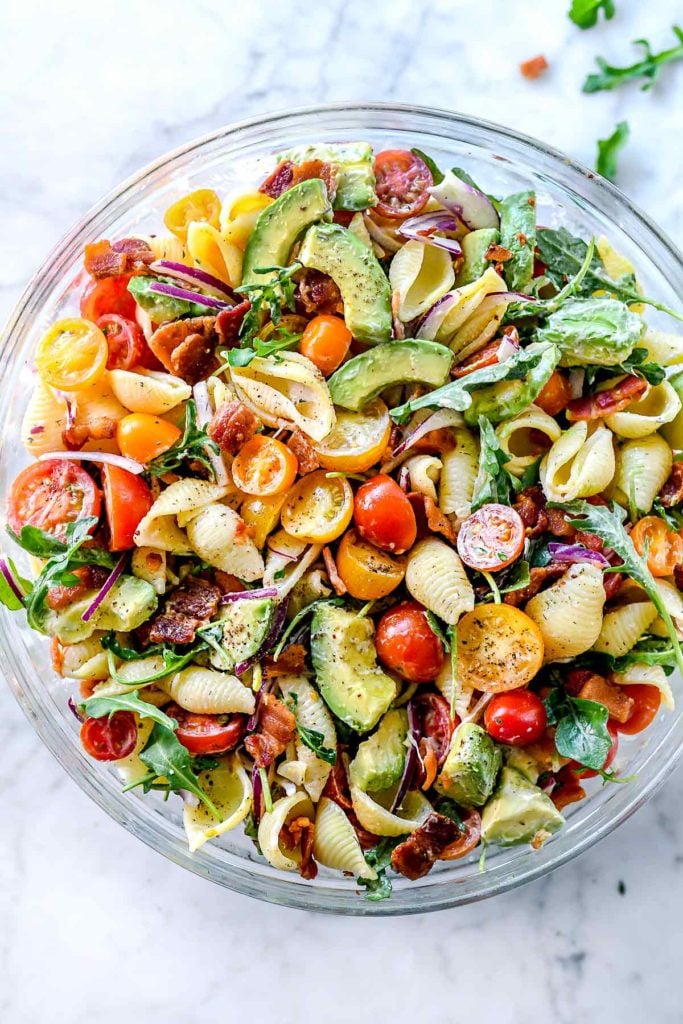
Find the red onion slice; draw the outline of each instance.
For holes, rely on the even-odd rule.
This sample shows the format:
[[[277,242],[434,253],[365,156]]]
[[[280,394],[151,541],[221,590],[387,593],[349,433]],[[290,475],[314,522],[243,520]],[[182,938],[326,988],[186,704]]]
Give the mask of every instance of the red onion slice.
[[[601,552],[585,548],[583,545],[577,544],[572,545],[555,542],[548,543],[548,551],[552,559],[560,562],[573,563],[590,562],[602,568],[606,568],[610,566],[610,562]]]
[[[25,603],[25,597],[19,585],[15,579],[10,567],[8,563],[4,557],[0,557],[0,571],[5,579],[5,580],[17,599],[24,605]]]
[[[462,425],[463,421],[462,415],[457,411],[449,409],[440,409],[433,413],[424,420],[396,447],[392,453],[394,457],[401,455],[416,444],[424,435],[434,430]]]
[[[498,214],[493,205],[486,195],[461,180],[451,171],[447,171],[440,183],[428,189],[429,193],[445,208],[458,216],[470,230],[485,228],[498,228],[500,223]]]
[[[150,264],[150,270],[178,280],[197,287],[202,287],[219,292],[218,298],[222,297],[233,298],[233,293],[229,286],[218,278],[208,272],[173,261],[162,259]]]
[[[145,466],[135,460],[111,453],[99,452],[71,451],[56,451],[41,455],[38,461],[60,460],[65,461],[90,461],[96,463],[112,465],[126,470],[134,475],[138,475],[145,471]]]
[[[407,704],[408,726],[408,738],[409,744],[404,763],[403,774],[391,806],[392,814],[399,808],[415,777],[420,760],[418,751],[418,747],[421,736],[421,731],[416,708],[412,700]]]
[[[156,281],[148,286],[151,293],[193,303],[197,305],[203,306],[210,310],[220,310],[231,308],[233,304],[217,298],[207,296],[191,290],[179,287],[159,281]]]
[[[252,800],[253,814],[256,825],[259,824],[264,811],[263,789],[262,778],[258,767],[254,765],[251,778],[252,784]]]
[[[119,559],[114,568],[93,601],[83,613],[81,617],[84,622],[88,622],[100,606],[115,583],[123,571],[128,555],[124,553]]]
[[[233,603],[240,600],[257,600],[277,597],[279,592],[277,587],[267,587],[226,594],[222,596],[220,603],[225,604]]]
[[[457,239],[436,235],[436,231],[449,232],[454,232],[458,230],[458,222],[453,216],[439,212],[432,212],[411,217],[404,221],[398,228],[398,232],[406,238],[419,241],[445,250],[456,256],[460,256],[462,252],[462,247]]]
[[[497,352],[497,358],[499,363],[503,363],[507,361],[519,352],[520,345],[519,342],[514,340],[507,335],[504,335]]]
[[[418,322],[415,334],[416,339],[434,340],[447,315],[460,298],[458,291],[453,291],[445,294],[428,310]]]

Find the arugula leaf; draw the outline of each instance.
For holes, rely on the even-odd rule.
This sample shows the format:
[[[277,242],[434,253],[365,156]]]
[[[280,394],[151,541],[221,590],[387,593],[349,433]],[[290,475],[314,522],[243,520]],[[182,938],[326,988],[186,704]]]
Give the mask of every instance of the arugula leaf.
[[[182,436],[173,446],[150,462],[147,468],[150,473],[155,476],[161,476],[168,472],[177,470],[186,461],[199,462],[207,471],[211,479],[215,479],[215,471],[212,463],[209,454],[220,455],[220,450],[218,446],[208,435],[204,429],[197,427],[197,413],[195,401],[191,399],[186,403],[184,428]]]
[[[599,174],[611,181],[615,182],[617,174],[617,160],[619,152],[628,141],[630,133],[628,121],[619,121],[612,134],[605,139],[597,140],[597,152],[596,169]]]
[[[365,899],[372,901],[379,901],[389,898],[392,893],[391,879],[386,876],[386,870],[391,866],[391,856],[394,849],[404,840],[405,836],[382,838],[376,846],[364,852],[366,862],[377,871],[378,878],[373,880],[357,878],[357,883],[365,889]]]
[[[292,332],[284,328],[277,328],[267,340],[262,339],[258,335],[253,338],[253,347],[232,348],[226,352],[226,362],[229,367],[240,367],[247,366],[255,357],[266,358],[284,349],[290,349],[298,345],[302,337],[301,333]]]
[[[146,746],[140,754],[140,759],[151,771],[154,778],[162,778],[166,780],[163,788],[169,791],[186,790],[196,795],[218,822],[222,820],[221,814],[208,796],[200,786],[198,779],[193,770],[189,752],[179,741],[175,733],[156,721]]]
[[[567,694],[561,686],[555,686],[544,700],[548,725],[556,725],[555,738],[556,749],[561,755],[597,771],[601,770],[612,744],[612,740],[607,728],[609,713],[605,706],[597,702],[573,697]]]
[[[556,294],[549,298],[521,299],[508,304],[504,315],[503,322],[519,325],[520,321],[548,316],[560,309],[566,300],[579,295],[582,283],[592,264],[595,250],[595,243],[592,237],[586,247],[586,251],[581,264],[574,276],[569,278]],[[546,278],[546,283],[555,284],[552,280]]]
[[[601,91],[608,91],[619,87],[625,83],[642,78],[646,80],[641,89],[646,90],[650,89],[659,76],[661,70],[666,64],[683,58],[683,29],[673,25],[672,29],[678,41],[676,46],[658,53],[654,53],[649,42],[644,39],[634,40],[633,44],[644,47],[645,55],[641,60],[624,67],[612,66],[602,57],[595,58],[600,72],[588,75],[581,90],[589,94]]]
[[[411,153],[421,159],[428,168],[432,176],[434,184],[437,185],[442,181],[443,181],[444,175],[432,158],[418,148],[415,147],[411,149]]]
[[[447,654],[450,650],[450,638],[441,621],[433,612],[426,610],[424,614],[430,629],[441,642]]]
[[[639,641],[627,654],[619,657],[614,657],[608,654],[600,654],[600,659],[610,672],[619,673],[623,672],[633,665],[661,666],[668,676],[676,669],[676,654],[672,643],[667,639],[651,637]]]
[[[197,774],[214,770],[220,766],[221,762],[219,758],[207,755],[196,755],[191,758],[192,770]]]
[[[481,444],[478,473],[475,481],[471,507],[472,513],[486,504],[493,503],[508,505],[512,503],[514,493],[519,489],[519,481],[504,468],[510,457],[502,448],[492,425],[486,417],[480,415],[479,420],[480,440]]]
[[[296,261],[287,267],[275,266],[255,269],[255,274],[273,274],[274,276],[260,284],[243,285],[235,290],[249,299],[251,305],[241,324],[239,332],[242,346],[246,347],[261,329],[264,314],[268,313],[273,324],[280,322],[284,308],[291,311],[295,310],[295,293],[296,285],[292,276],[301,269],[301,264]]]
[[[339,597],[332,598],[319,598],[303,608],[293,617],[273,651],[271,657],[273,661],[277,661],[288,642],[290,636],[294,634],[301,622],[319,606],[324,604],[328,604],[338,606],[344,603],[343,598]]]
[[[527,587],[530,583],[530,565],[528,561],[524,559],[520,559],[511,565],[508,570],[504,570],[497,574],[499,590],[501,594],[509,593]]]
[[[313,751],[317,757],[331,765],[336,764],[337,756],[337,751],[333,748],[324,747],[325,737],[321,732],[301,726],[297,721],[296,730],[303,744]]]
[[[132,687],[153,682],[181,669],[191,661],[196,655],[212,646],[203,636],[188,649],[187,645],[183,645],[183,651],[177,651],[173,645],[158,644],[149,646],[143,651],[121,645],[112,631],[100,639],[101,646],[108,652],[108,668],[110,676],[118,682]],[[118,673],[114,659],[114,655],[125,661],[134,661],[157,655],[162,657],[162,668],[144,677],[138,677],[133,680],[127,680]],[[200,637],[204,631],[197,631]]]
[[[2,558],[1,560],[6,563],[6,567],[12,575],[15,582],[24,595],[23,599],[17,596],[17,595],[3,573],[0,573],[0,603],[6,607],[11,611],[17,611],[25,609],[26,604],[25,597],[32,590],[32,584],[28,581],[23,579],[18,573],[14,564],[10,558]]]
[[[178,725],[177,721],[152,704],[139,699],[139,691],[135,689],[132,693],[113,696],[94,696],[87,699],[78,706],[81,713],[92,718],[99,718],[112,715],[119,710],[125,710],[137,713],[141,717],[151,719],[168,729],[175,731]]]
[[[568,13],[568,17],[580,28],[584,30],[594,27],[598,20],[599,13],[601,10],[606,21],[611,19],[615,13],[615,6],[613,0],[572,0],[572,4]]]
[[[663,506],[660,500],[654,500],[652,511],[661,517],[671,529],[677,532],[683,529],[683,510]]]

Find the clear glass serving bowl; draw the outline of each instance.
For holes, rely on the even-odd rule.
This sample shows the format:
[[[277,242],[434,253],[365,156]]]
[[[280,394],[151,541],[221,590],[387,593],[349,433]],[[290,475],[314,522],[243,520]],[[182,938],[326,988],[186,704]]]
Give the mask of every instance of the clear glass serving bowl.
[[[93,208],[52,253],[26,289],[4,333],[0,363],[0,488],[5,495],[14,475],[27,461],[19,440],[19,426],[32,379],[31,354],[40,335],[53,320],[75,312],[74,285],[82,275],[82,246],[92,240],[159,231],[165,208],[178,196],[200,187],[212,187],[221,194],[254,186],[273,167],[276,152],[295,143],[365,139],[379,149],[420,147],[443,166],[464,166],[485,189],[497,195],[529,187],[536,189],[540,224],[566,227],[584,237],[604,235],[635,264],[646,293],[674,306],[683,292],[683,260],[667,237],[614,187],[550,147],[501,127],[450,112],[386,104],[328,106],[274,114],[225,128],[172,152],[127,181]],[[664,712],[643,735],[622,741],[617,765],[623,775],[635,773],[635,779],[623,785],[596,786],[589,799],[569,809],[567,827],[536,853],[528,847],[488,851],[485,872],[479,872],[478,858],[439,864],[426,878],[414,883],[395,878],[392,899],[371,903],[358,894],[354,881],[324,871],[312,882],[273,869],[255,854],[253,844],[237,831],[191,855],[187,850],[177,798],[164,802],[134,793],[122,794],[116,772],[86,758],[78,741],[78,724],[66,706],[69,689],[51,670],[49,643],[3,609],[0,615],[0,636],[5,678],[35,729],[66,771],[106,812],[149,845],[178,864],[226,887],[268,901],[297,908],[356,915],[392,915],[436,910],[492,896],[548,872],[588,848],[634,812],[670,774],[683,748],[683,716]],[[648,312],[648,318],[656,326],[659,317]]]

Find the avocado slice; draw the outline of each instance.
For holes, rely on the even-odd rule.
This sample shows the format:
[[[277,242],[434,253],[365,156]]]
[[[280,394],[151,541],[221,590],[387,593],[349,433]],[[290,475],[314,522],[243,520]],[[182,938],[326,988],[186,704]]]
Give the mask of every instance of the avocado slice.
[[[514,768],[504,767],[501,772],[499,782],[493,795],[484,808],[482,815],[482,840],[487,843],[494,843],[506,847],[530,842],[537,836],[542,839],[558,831],[564,823],[564,819],[551,800],[541,789],[533,784]]]
[[[237,664],[251,657],[259,650],[266,638],[272,623],[275,606],[275,600],[268,598],[258,600],[244,599],[225,605],[221,610],[217,621],[220,625],[222,631],[221,652],[213,649],[210,655],[210,662],[216,669],[232,672]]]
[[[540,773],[538,762],[529,754],[525,748],[518,747],[506,746],[503,753],[504,763],[506,766],[514,769],[524,776],[528,781],[535,785],[537,783]]]
[[[285,192],[277,199],[262,210],[257,219],[244,253],[242,278],[242,285],[264,284],[270,275],[257,273],[257,269],[287,265],[293,247],[304,231],[319,220],[331,220],[332,209],[324,182],[320,179],[309,179],[301,182]]]
[[[97,628],[126,632],[137,628],[157,610],[158,597],[154,588],[150,583],[131,575],[122,575],[114,584],[93,617],[95,619]]]
[[[402,775],[407,751],[405,745],[408,728],[407,712],[403,709],[395,709],[387,712],[382,718],[376,731],[366,740],[359,745],[357,753],[350,766],[350,779],[352,784],[365,792],[374,792],[387,789],[399,781]]]
[[[83,621],[82,616],[94,599],[96,591],[92,591],[90,594],[70,604],[60,611],[51,610],[45,602],[36,615],[37,622],[43,632],[50,636],[57,637],[63,644],[71,644],[78,643],[90,637],[96,629],[95,615],[88,621]]]
[[[352,232],[337,224],[316,224],[306,232],[297,258],[305,267],[315,269],[333,278],[341,293],[344,305],[344,316],[347,327],[356,339],[371,345],[389,341],[392,333],[391,296],[389,281],[373,253]]]
[[[471,283],[480,278],[491,264],[486,258],[486,254],[490,246],[498,243],[500,236],[498,229],[494,228],[481,228],[470,232],[463,237],[461,241],[463,260],[461,267],[456,277],[455,286],[458,288]]]
[[[502,761],[501,751],[484,729],[474,723],[464,723],[457,731],[454,741],[435,785],[437,791],[464,806],[482,806],[492,793]]]
[[[320,160],[333,166],[337,176],[337,185],[333,205],[335,210],[362,211],[377,204],[372,146],[364,142],[350,142],[348,143],[321,143],[298,146],[280,154],[277,159],[299,164],[313,160]]]
[[[314,612],[311,628],[311,655],[318,686],[324,700],[335,715],[356,731],[366,732],[374,727],[396,696],[396,683],[377,666],[374,638],[374,627],[371,620],[337,606],[322,604]]]
[[[332,399],[335,404],[354,411],[359,411],[386,389],[396,384],[409,383],[423,383],[433,387],[439,387],[447,381],[454,355],[447,347],[432,341],[413,339],[378,346],[354,357],[342,365],[327,381]]]

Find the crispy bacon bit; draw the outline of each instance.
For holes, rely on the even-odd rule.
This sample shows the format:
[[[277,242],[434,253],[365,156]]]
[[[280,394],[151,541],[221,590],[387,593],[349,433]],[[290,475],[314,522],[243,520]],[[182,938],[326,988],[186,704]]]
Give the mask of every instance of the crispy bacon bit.
[[[243,592],[246,588],[242,582],[237,577],[222,570],[214,569],[214,579],[216,584],[220,589],[222,594],[239,593]]]
[[[73,575],[77,577],[80,582],[71,586],[54,586],[49,589],[46,598],[46,602],[49,608],[56,611],[62,610],[81,598],[90,590],[100,589],[110,574],[108,569],[94,565],[92,566],[84,566],[73,571]]]
[[[649,386],[647,381],[643,378],[631,375],[626,377],[614,386],[604,391],[570,401],[566,408],[567,419],[571,421],[584,420],[593,420],[605,417],[623,410],[642,396]]]
[[[412,832],[409,837],[397,846],[392,853],[391,862],[393,869],[413,881],[425,876],[447,848],[458,841],[462,835],[459,825],[446,816],[432,812],[424,823]]]
[[[217,443],[221,451],[234,455],[238,453],[243,445],[255,435],[261,424],[258,419],[242,402],[235,400],[219,406],[207,429],[208,436]]]
[[[512,259],[514,254],[508,249],[496,243],[491,243],[485,253],[485,260],[491,262],[504,263]]]
[[[577,668],[569,670],[565,678],[565,689],[573,696],[577,696],[582,687],[596,674],[591,669]]]
[[[597,674],[593,674],[590,679],[585,682],[578,693],[580,699],[591,700],[604,705],[608,710],[610,718],[622,724],[626,722],[632,713],[634,702],[620,687]]]
[[[66,449],[75,451],[79,450],[88,442],[92,440],[99,440],[110,439],[116,436],[117,422],[109,417],[103,416],[84,424],[75,424],[62,431],[62,439]]]
[[[269,176],[259,186],[258,191],[276,199],[292,186],[294,179],[294,171],[295,165],[290,161],[286,160],[280,162]]]
[[[216,316],[202,316],[167,323],[158,328],[152,335],[149,341],[149,346],[154,354],[169,372],[184,379],[190,384],[194,384],[206,377],[219,365],[215,353],[218,336],[216,330]]]
[[[412,492],[407,495],[416,517],[417,523],[418,537],[423,537],[431,533],[438,533],[445,537],[451,544],[455,544],[457,538],[455,530],[450,520],[438,507],[432,498],[420,492]]]
[[[313,857],[313,850],[315,834],[315,824],[306,816],[301,816],[284,824],[280,832],[280,839],[285,849],[292,851],[300,847],[301,857],[296,869],[302,877],[309,880],[317,876],[317,865]]]
[[[175,643],[184,644],[193,642],[197,628],[211,618],[216,612],[221,595],[220,587],[198,576],[188,576],[180,585],[170,592],[166,599],[163,611],[142,625],[136,633],[143,646],[156,643]]]
[[[265,693],[259,702],[257,714],[257,731],[247,737],[244,742],[248,752],[254,759],[256,766],[266,768],[278,757],[282,754],[296,733],[296,721],[291,711],[271,693]]]
[[[62,676],[64,665],[64,650],[62,645],[58,638],[55,636],[51,638],[50,648],[52,669],[59,675]]]
[[[287,445],[296,457],[298,462],[298,470],[300,475],[305,475],[314,471],[319,468],[320,464],[315,450],[303,432],[295,429],[292,433],[287,443]]]
[[[154,260],[153,252],[147,243],[142,240],[126,238],[112,244],[107,240],[102,240],[85,246],[84,255],[85,270],[96,279],[100,279],[143,270]]]
[[[662,505],[666,507],[673,507],[683,502],[683,462],[674,462],[669,477],[661,489],[658,497]]]
[[[322,551],[325,567],[330,584],[338,596],[342,596],[347,593],[347,589],[338,572],[333,554],[329,546],[325,546]]]
[[[239,334],[244,318],[251,307],[249,300],[244,300],[229,308],[220,311],[216,318],[215,328],[217,332],[220,344],[229,348],[233,347],[239,342]]]
[[[355,215],[353,211],[341,210],[335,210],[333,216],[333,222],[347,228]]]
[[[266,658],[263,666],[265,678],[269,679],[281,675],[300,675],[306,671],[306,648],[300,644],[289,644],[282,652],[275,663],[271,658]]]
[[[437,455],[454,449],[455,443],[452,430],[447,427],[443,427],[428,432],[424,435],[410,447],[411,454],[428,454]],[[399,440],[394,443],[392,437],[392,450],[398,446]]]
[[[337,174],[333,165],[314,159],[297,165],[288,160],[281,161],[274,170],[259,187],[259,191],[276,199],[286,191],[302,181],[318,177],[324,181],[330,200],[335,197],[337,186]]]
[[[546,508],[546,498],[540,486],[536,485],[525,489],[518,496],[512,507],[517,511],[525,525],[529,537],[536,537],[548,531],[557,537],[570,538],[576,536],[576,530],[566,519],[561,509]]]
[[[552,563],[543,567],[534,567],[530,569],[530,583],[525,587],[505,594],[503,598],[504,603],[517,607],[525,603],[542,590],[545,586],[560,578],[567,570],[567,564],[562,563]]]
[[[539,55],[520,64],[520,71],[523,76],[530,80],[534,80],[539,77],[548,69],[549,65],[544,55]]]
[[[574,770],[570,766],[566,766],[557,773],[555,785],[550,796],[551,799],[558,811],[562,811],[567,806],[581,800],[586,797],[586,792],[580,783]]]
[[[308,315],[315,314],[343,314],[343,303],[340,290],[330,276],[311,268],[304,271],[298,285],[298,299],[304,313]]]
[[[380,841],[380,837],[364,829],[358,821],[353,808],[343,756],[344,748],[340,744],[337,749],[337,756],[336,761],[328,777],[322,794],[340,806],[347,816],[355,830],[363,850],[371,849]]]
[[[394,340],[403,340],[405,337],[405,328],[403,323],[400,318],[399,312],[400,312],[401,299],[400,290],[394,289],[391,295],[391,304],[393,331]]]

